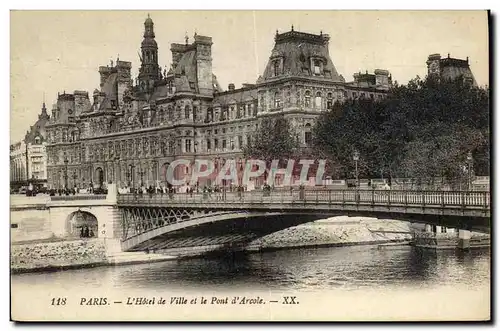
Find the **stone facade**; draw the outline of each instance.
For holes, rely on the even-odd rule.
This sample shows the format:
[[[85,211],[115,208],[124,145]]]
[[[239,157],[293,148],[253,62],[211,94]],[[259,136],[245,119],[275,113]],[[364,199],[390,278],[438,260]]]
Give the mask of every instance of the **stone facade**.
[[[212,70],[212,38],[195,34],[193,43],[171,43],[172,63],[168,71],[158,66],[158,46],[155,40],[153,20],[148,17],[144,24],[144,37],[141,47],[141,66],[134,84],[131,74],[131,63],[117,59],[116,63],[100,67],[100,89],[94,90],[92,102],[84,91],[59,95],[51,120],[47,127],[49,144],[47,148],[49,186],[53,188],[72,187],[104,186],[108,183],[117,183],[119,188],[129,187],[165,185],[165,172],[171,162],[177,159],[209,158],[215,160],[216,169],[231,157],[241,161],[243,147],[252,139],[259,139],[254,135],[262,117],[281,114],[291,121],[304,146],[310,143],[312,127],[319,114],[332,107],[334,103],[362,97],[382,98],[391,86],[391,77],[386,70],[376,70],[374,74],[356,75],[354,82],[347,82],[337,71],[329,55],[329,36],[322,33],[318,35],[293,31],[276,35],[274,47],[265,70],[255,84],[245,84],[238,90],[230,83],[227,91],[222,90]],[[176,167],[175,177],[189,175],[192,170],[190,166]]]
[[[25,185],[29,182],[34,185],[41,186],[46,184],[47,180],[46,136],[45,127],[50,118],[46,110],[45,101],[37,120],[26,133],[25,138],[20,142],[11,145],[10,150],[10,178],[11,186],[14,187],[21,185]]]

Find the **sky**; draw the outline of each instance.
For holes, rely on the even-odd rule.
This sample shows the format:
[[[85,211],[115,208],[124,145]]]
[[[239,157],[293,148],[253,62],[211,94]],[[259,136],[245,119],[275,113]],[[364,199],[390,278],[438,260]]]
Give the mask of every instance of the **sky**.
[[[154,22],[154,27],[159,50],[159,65],[169,68],[171,63],[170,43],[185,43],[185,35],[192,43],[194,33],[212,37],[213,71],[224,90],[230,82],[239,87],[244,83],[253,83],[264,70],[273,47],[276,30],[282,33],[290,30],[293,24],[296,31],[318,34],[322,32],[330,35],[329,53],[338,72],[349,82],[355,72],[378,69],[388,69],[394,80],[404,84],[416,76],[425,77],[427,56],[434,53],[464,59],[468,56],[471,69],[479,85],[489,85],[488,24],[487,11],[240,11],[10,11],[10,143],[21,140],[29,128],[37,120],[44,98],[49,112],[59,93],[85,89],[92,97],[92,91],[100,86],[98,67],[119,59],[132,62],[132,76],[136,77],[140,64],[139,53],[144,27],[144,21],[149,13]]]

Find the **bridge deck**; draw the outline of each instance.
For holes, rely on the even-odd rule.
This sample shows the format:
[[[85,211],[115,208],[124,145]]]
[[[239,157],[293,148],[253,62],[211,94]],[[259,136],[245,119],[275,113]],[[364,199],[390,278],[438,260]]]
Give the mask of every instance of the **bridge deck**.
[[[118,205],[123,206],[145,206],[230,209],[235,210],[241,209],[298,210],[317,210],[318,212],[328,210],[359,210],[386,211],[390,210],[404,212],[423,214],[427,213],[434,214],[490,217],[490,192],[417,191],[333,190],[308,190],[302,191],[294,190],[287,191],[266,192],[262,191],[242,192],[175,194],[157,194],[137,195],[127,194],[118,196]]]

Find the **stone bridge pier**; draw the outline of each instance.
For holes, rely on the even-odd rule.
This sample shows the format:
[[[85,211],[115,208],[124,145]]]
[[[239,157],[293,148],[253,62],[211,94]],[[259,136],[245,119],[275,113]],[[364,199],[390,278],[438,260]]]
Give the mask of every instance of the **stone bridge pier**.
[[[48,204],[51,231],[55,236],[63,238],[74,237],[79,239],[83,235],[103,239],[109,253],[121,251],[120,240],[122,232],[121,223],[121,217],[117,205],[116,184],[108,184],[108,195],[69,196],[53,197]],[[90,229],[88,233],[83,230]]]

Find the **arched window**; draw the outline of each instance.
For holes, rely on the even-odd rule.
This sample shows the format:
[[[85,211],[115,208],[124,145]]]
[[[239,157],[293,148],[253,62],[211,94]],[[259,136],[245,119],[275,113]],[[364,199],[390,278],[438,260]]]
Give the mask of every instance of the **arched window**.
[[[275,108],[280,108],[281,106],[281,96],[279,92],[276,92],[274,96],[274,104]]]
[[[333,97],[332,93],[328,93],[327,96],[327,109],[332,109],[333,105]]]
[[[300,91],[297,91],[296,94],[296,106],[299,107],[300,107],[301,96],[300,95]]]
[[[38,144],[36,145],[40,144],[40,137],[36,137],[35,140],[35,144]]]
[[[287,91],[285,95],[285,107],[289,107],[291,102],[291,95],[290,91]]]
[[[191,117],[191,109],[189,105],[186,105],[185,108],[185,117],[186,119],[190,119]]]
[[[317,92],[316,94],[315,101],[315,108],[321,108],[322,99],[321,96],[321,92]]]
[[[305,103],[305,107],[308,107],[308,109],[311,105],[311,95],[310,91],[306,91],[305,94],[305,98],[304,98]]]
[[[181,119],[181,108],[182,107],[178,106],[176,108],[176,113],[175,120],[177,120]]]

